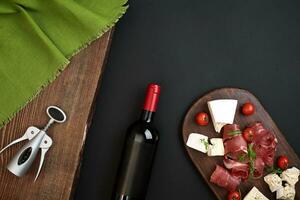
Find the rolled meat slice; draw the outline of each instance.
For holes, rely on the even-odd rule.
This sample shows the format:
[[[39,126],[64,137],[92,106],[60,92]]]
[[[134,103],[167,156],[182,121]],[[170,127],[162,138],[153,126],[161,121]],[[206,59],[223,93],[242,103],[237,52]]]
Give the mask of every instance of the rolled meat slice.
[[[210,180],[211,182],[216,184],[219,186],[224,188],[229,191],[235,191],[238,185],[240,184],[241,180],[241,179],[232,175],[224,168],[218,165],[217,165],[215,170],[212,174],[210,178]]]
[[[260,134],[260,139],[258,140],[257,138],[253,143],[253,148],[256,153],[256,156],[262,158],[262,159],[267,166],[272,166],[274,162],[275,152],[277,144],[277,140],[275,136],[272,132],[268,131],[267,131]]]
[[[254,160],[254,168],[253,177],[255,178],[259,178],[263,175],[265,164],[262,158],[258,157]]]
[[[252,129],[254,134],[253,139],[253,148],[256,153],[256,158],[262,158],[256,162],[258,163],[262,162],[260,161],[262,160],[264,162],[264,166],[272,166],[274,162],[275,152],[277,144],[277,140],[273,132],[270,131],[264,128],[263,124],[261,122],[257,122],[252,124],[248,127]],[[257,165],[261,167],[261,164]]]
[[[247,162],[245,163],[243,163],[227,158],[226,155],[223,161],[225,167],[230,170],[232,175],[236,177],[238,177],[244,180],[248,178],[249,174],[249,166]]]
[[[244,157],[247,155],[247,143],[244,139],[240,133],[239,135],[235,136],[230,139],[226,140],[224,143],[224,147],[225,155],[226,155],[233,160],[239,160],[239,158]]]
[[[264,129],[265,131],[265,129],[262,123],[260,122],[256,122],[252,123],[247,126],[248,128],[252,128],[253,130],[254,131],[259,133],[259,131]]]
[[[238,124],[228,124],[224,126],[223,127],[223,140],[224,142],[229,139],[235,136],[235,134],[233,134],[241,130],[240,129],[240,128]]]

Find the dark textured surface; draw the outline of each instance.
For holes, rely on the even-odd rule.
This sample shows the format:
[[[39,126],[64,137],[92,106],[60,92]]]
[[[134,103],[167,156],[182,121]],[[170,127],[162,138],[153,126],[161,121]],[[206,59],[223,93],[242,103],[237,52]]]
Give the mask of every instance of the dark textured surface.
[[[189,106],[200,96],[213,89],[227,86],[244,88],[253,93],[261,102],[285,136],[298,155],[300,154],[300,142],[299,121],[300,109],[297,105],[300,101],[300,11],[300,1],[273,1],[269,0],[233,1],[166,0],[162,1],[139,0],[130,2],[130,7],[127,13],[117,26],[112,44],[112,47],[97,102],[96,110],[85,148],[81,174],[75,197],[76,200],[86,199],[110,200],[110,197],[119,160],[126,127],[139,116],[139,109],[143,101],[144,89],[149,82],[159,82],[162,86],[162,94],[155,122],[161,133],[160,141],[146,200],[171,200],[215,199],[214,195],[198,173],[185,152],[181,138],[181,127],[183,118]]]

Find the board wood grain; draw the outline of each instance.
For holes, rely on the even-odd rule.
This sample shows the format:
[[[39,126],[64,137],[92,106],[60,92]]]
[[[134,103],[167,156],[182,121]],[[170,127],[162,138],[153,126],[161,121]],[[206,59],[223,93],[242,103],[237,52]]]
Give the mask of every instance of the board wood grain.
[[[224,189],[210,182],[210,177],[217,164],[222,165],[223,157],[210,157],[200,152],[190,148],[185,145],[190,133],[201,133],[207,135],[209,138],[214,137],[223,137],[220,133],[215,133],[212,123],[207,126],[200,126],[195,123],[195,117],[198,112],[203,111],[209,113],[207,102],[216,99],[234,99],[239,100],[234,122],[240,125],[241,129],[253,122],[259,121],[263,123],[266,128],[274,132],[278,140],[278,144],[276,153],[276,157],[279,155],[284,154],[288,156],[290,161],[290,166],[294,166],[300,169],[300,162],[299,158],[287,141],[282,133],[256,97],[248,91],[235,88],[221,88],[223,89],[218,89],[211,92],[202,97],[193,104],[188,111],[184,119],[182,132],[184,145],[190,158],[201,175],[219,200],[226,200],[228,192]],[[254,185],[266,196],[270,199],[276,199],[276,193],[271,193],[267,184],[263,181],[263,177],[258,179],[252,179],[241,183],[239,187],[243,197],[247,194]],[[240,109],[243,104],[249,101],[255,105],[256,111],[252,116],[246,116],[242,115]],[[300,183],[296,183],[296,199],[300,199]]]
[[[73,57],[69,65],[54,82],[47,87],[31,102],[14,117],[11,122],[1,129],[0,138],[0,148],[2,148],[15,139],[23,135],[27,127],[31,125],[42,128],[47,122],[46,108],[50,105],[56,105],[62,108],[66,113],[68,118],[66,122],[62,124],[56,124],[47,131],[49,135],[53,140],[53,144],[47,153],[41,173],[36,182],[33,181],[38,168],[39,159],[38,157],[25,177],[19,178],[13,175],[6,169],[6,165],[12,157],[24,143],[13,146],[0,155],[0,199],[6,200],[13,199],[47,200],[58,199],[70,199],[74,191],[76,180],[80,170],[80,165],[82,152],[87,132],[90,125],[95,98],[99,85],[99,81],[104,68],[105,60],[111,41],[113,30],[110,30],[97,40],[93,42],[86,48]]]

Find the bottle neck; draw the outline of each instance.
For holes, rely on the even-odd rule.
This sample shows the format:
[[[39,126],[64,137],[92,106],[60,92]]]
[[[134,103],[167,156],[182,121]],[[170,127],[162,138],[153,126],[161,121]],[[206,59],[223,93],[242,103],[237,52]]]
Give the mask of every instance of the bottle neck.
[[[145,110],[143,110],[141,114],[140,120],[144,122],[151,123],[153,120],[155,114],[156,113],[151,111]]]

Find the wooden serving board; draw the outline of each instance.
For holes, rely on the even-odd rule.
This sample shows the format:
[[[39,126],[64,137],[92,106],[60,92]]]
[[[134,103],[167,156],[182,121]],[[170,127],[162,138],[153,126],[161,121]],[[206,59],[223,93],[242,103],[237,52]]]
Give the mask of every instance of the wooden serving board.
[[[37,158],[25,177],[19,178],[10,173],[6,168],[7,163],[24,143],[13,146],[0,155],[0,199],[7,200],[13,199],[44,200],[71,199],[80,169],[81,156],[87,132],[90,126],[94,102],[96,96],[100,78],[104,68],[105,60],[109,48],[113,30],[110,30],[100,38],[89,45],[89,46],[73,57],[69,65],[54,82],[47,87],[31,102],[14,117],[11,122],[1,129],[0,138],[0,147],[1,149],[13,140],[22,136],[27,128],[32,125],[38,127],[43,128],[49,119],[46,113],[46,108],[50,105],[56,105],[62,108],[67,114],[67,121],[62,124],[55,124],[47,131],[54,143],[47,153],[42,170],[39,177],[35,183],[33,181],[38,168],[39,158]]]
[[[194,103],[188,111],[184,119],[183,126],[183,140],[188,154],[194,164],[202,176],[219,200],[223,200],[227,199],[228,192],[224,189],[210,182],[210,177],[217,164],[222,165],[223,163],[223,156],[215,157],[210,157],[200,152],[190,148],[185,145],[190,133],[200,133],[206,135],[210,138],[215,137],[222,137],[221,133],[216,133],[211,122],[206,126],[200,126],[195,123],[195,117],[198,112],[203,111],[209,113],[207,102],[216,99],[234,99],[238,100],[238,105],[235,117],[235,123],[240,125],[241,129],[242,129],[249,124],[256,121],[261,121],[266,128],[274,132],[278,140],[276,156],[283,154],[287,155],[290,161],[290,166],[294,166],[300,169],[300,162],[299,158],[287,141],[272,119],[255,96],[249,92],[245,90],[234,88],[221,88],[223,89],[218,89],[211,92],[202,97]],[[245,181],[241,183],[239,187],[243,197],[248,193],[253,186],[255,186],[266,196],[271,200],[276,198],[276,193],[271,193],[267,185],[262,178]],[[246,116],[242,115],[240,109],[243,104],[248,101],[252,102],[255,105],[256,111],[252,116]],[[296,183],[296,199],[300,199],[300,183]]]

